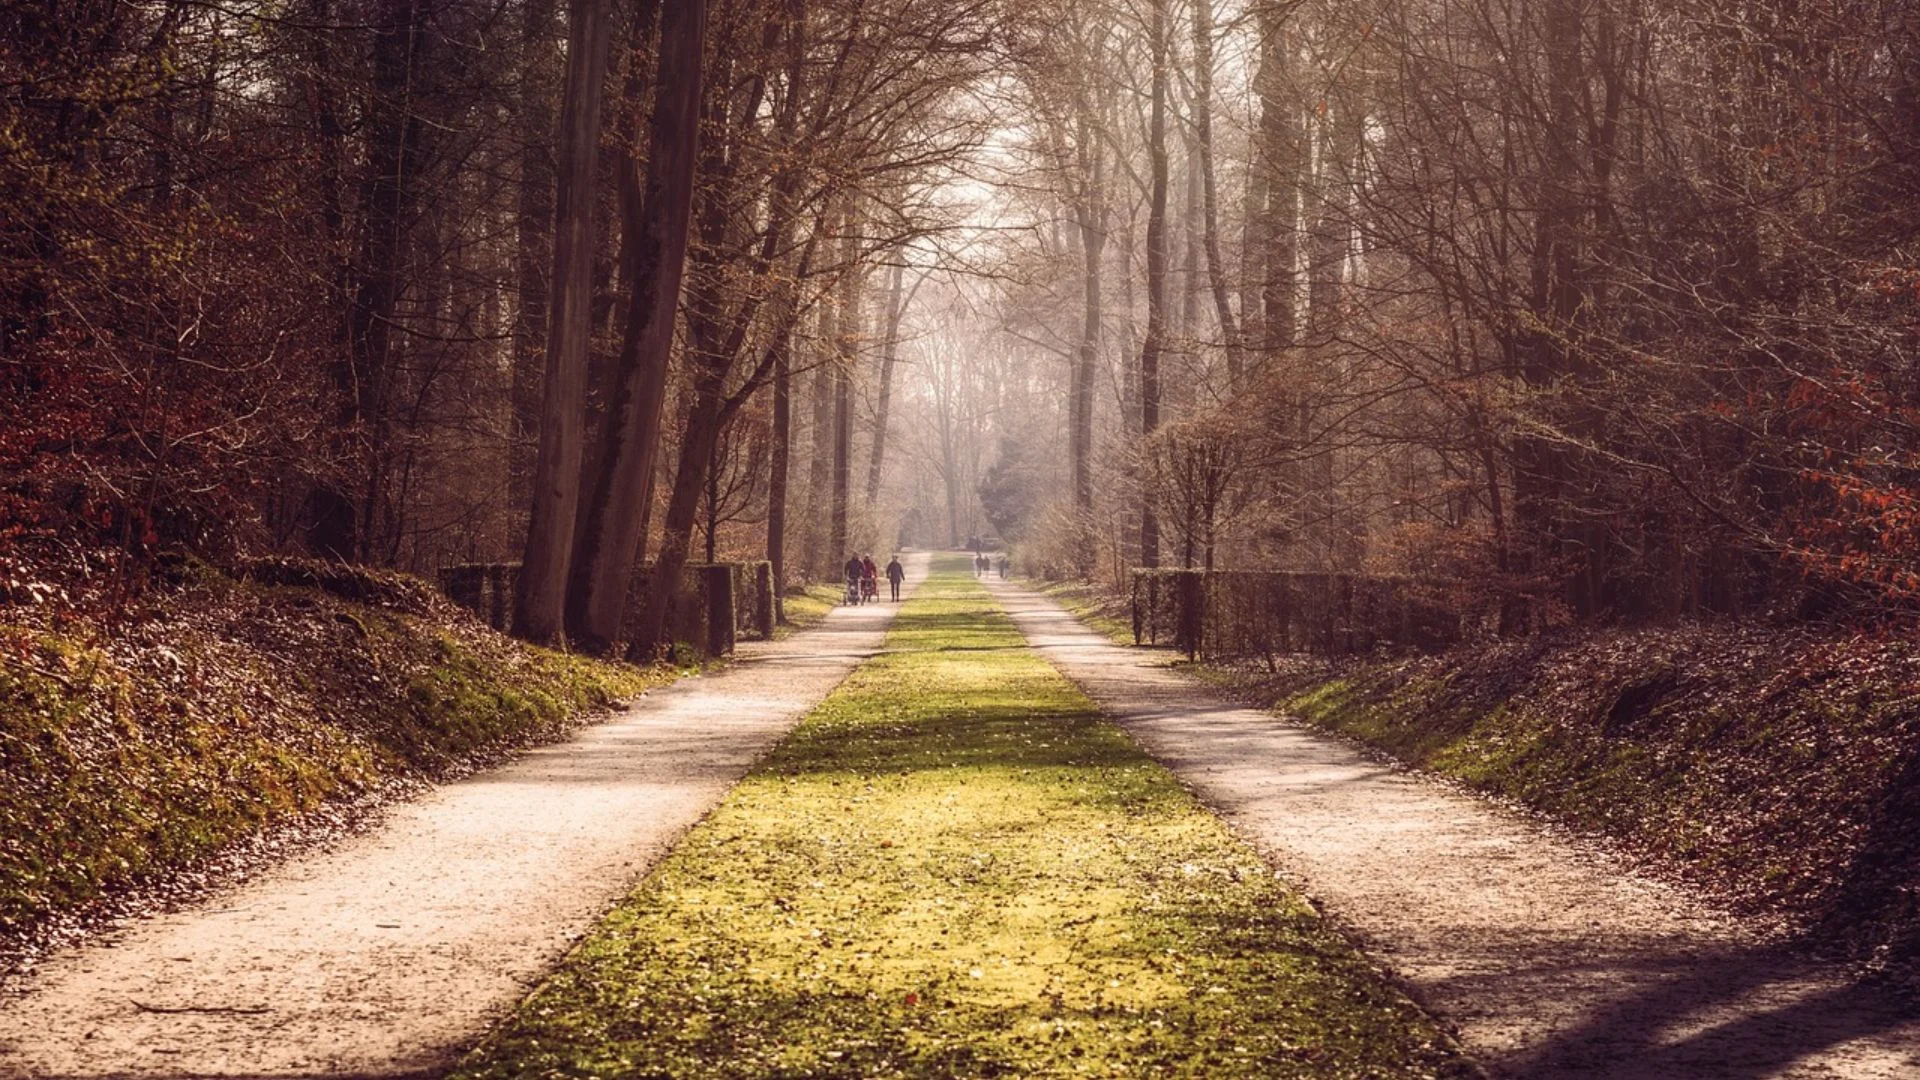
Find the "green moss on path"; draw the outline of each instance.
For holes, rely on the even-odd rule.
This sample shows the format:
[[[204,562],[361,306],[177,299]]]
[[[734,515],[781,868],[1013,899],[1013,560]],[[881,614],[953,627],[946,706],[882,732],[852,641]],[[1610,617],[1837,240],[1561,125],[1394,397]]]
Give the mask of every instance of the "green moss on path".
[[[1429,1019],[1385,982],[1254,854],[1033,651],[956,558],[946,560],[897,617],[884,654],[863,666],[745,779],[462,1067],[459,1077],[1467,1076],[1474,1070]]]

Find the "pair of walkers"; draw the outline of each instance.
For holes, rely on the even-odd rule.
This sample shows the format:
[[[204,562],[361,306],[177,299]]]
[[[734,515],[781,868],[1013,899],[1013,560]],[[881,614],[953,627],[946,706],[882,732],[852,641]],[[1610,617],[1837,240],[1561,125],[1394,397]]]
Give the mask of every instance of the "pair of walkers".
[[[977,578],[986,578],[993,569],[994,565],[993,561],[983,552],[976,555],[974,559],[974,570]],[[1006,555],[1002,554],[998,560],[998,574],[1000,579],[1004,580],[1007,575],[1009,561]]]
[[[858,604],[878,599],[878,585],[879,569],[870,555],[852,555],[843,566],[847,584],[846,602]],[[900,591],[904,576],[904,569],[896,555],[890,560],[884,571],[890,585],[891,599],[896,602],[900,600]]]

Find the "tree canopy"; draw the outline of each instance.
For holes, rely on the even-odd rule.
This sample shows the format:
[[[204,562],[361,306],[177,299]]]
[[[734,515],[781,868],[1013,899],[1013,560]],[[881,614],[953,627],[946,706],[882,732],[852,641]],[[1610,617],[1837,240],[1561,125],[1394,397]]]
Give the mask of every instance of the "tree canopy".
[[[1714,0],[1048,0],[299,0],[291,4],[22,0],[0,21],[0,556],[115,564],[129,589],[162,553],[298,552],[426,573],[453,562],[523,562],[520,631],[602,652],[657,645],[673,573],[689,560],[772,556],[783,584],[826,575],[851,551],[1017,537],[1030,568],[1112,580],[1154,563],[1415,575],[1497,613],[1495,630],[1722,615],[1902,618],[1920,595],[1920,455],[1912,371],[1920,306],[1920,22],[1904,3],[1747,5]],[[665,570],[631,619],[626,593],[643,567]]]

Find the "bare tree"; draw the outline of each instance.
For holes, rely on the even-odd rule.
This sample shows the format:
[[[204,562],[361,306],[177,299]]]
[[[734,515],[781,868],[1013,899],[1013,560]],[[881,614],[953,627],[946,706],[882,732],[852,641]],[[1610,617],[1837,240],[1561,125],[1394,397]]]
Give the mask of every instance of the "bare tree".
[[[515,633],[530,640],[555,643],[562,638],[575,520],[580,495],[579,474],[584,443],[583,418],[593,249],[592,208],[600,128],[601,102],[609,39],[607,0],[572,0],[566,91],[562,107],[553,284],[554,303],[547,343],[544,400],[529,527],[516,598]]]
[[[882,353],[877,374],[878,385],[873,429],[865,491],[866,502],[870,506],[878,501],[888,435],[894,368],[898,353],[901,325],[912,296],[904,288],[905,265],[903,252],[896,255],[896,261],[891,269],[885,323],[882,338]]]
[[[527,0],[522,11],[520,74],[517,122],[521,144],[516,208],[515,293],[512,344],[511,418],[507,496],[509,507],[530,507],[535,452],[539,437],[544,364],[543,341],[547,329],[555,180],[555,119],[546,53],[556,26],[554,0]]]
[[[1147,324],[1140,355],[1141,434],[1150,437],[1159,425],[1160,399],[1160,363],[1164,349],[1168,251],[1167,220],[1168,176],[1167,128],[1169,0],[1153,0],[1149,33],[1152,62],[1151,110],[1147,135],[1150,183],[1146,245]],[[1160,554],[1158,519],[1150,499],[1140,500],[1140,566],[1157,567]]]
[[[1213,111],[1214,30],[1211,0],[1191,0],[1194,78],[1193,129],[1200,174],[1203,213],[1202,234],[1209,282],[1230,383],[1238,383],[1243,365],[1239,331],[1231,301],[1220,241],[1219,206],[1214,160]]]
[[[619,639],[634,555],[634,544],[658,450],[668,357],[673,340],[692,211],[695,163],[698,157],[706,30],[706,0],[667,3],[662,13],[656,100],[650,124],[645,195],[627,241],[638,246],[616,386],[601,441],[603,468],[575,551],[586,570],[579,583],[582,647],[605,653]],[[668,574],[676,583],[685,547],[669,552],[664,544],[649,589],[649,603],[632,639],[650,644],[657,639],[666,612],[655,612],[651,594]]]

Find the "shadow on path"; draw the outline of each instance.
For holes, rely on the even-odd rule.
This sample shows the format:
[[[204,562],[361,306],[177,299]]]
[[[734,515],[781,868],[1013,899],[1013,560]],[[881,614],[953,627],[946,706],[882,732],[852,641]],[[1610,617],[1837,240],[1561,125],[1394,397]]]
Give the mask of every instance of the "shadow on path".
[[[1638,988],[1591,1010],[1581,1021],[1502,1063],[1512,1075],[1534,1077],[1590,1077],[1611,1080],[1662,1080],[1685,1077],[1743,1080],[1793,1075],[1875,1075],[1874,1056],[1868,1045],[1885,1033],[1912,1035],[1912,1014],[1868,985],[1854,983],[1789,950],[1763,946],[1707,953],[1646,951],[1616,957],[1600,971],[1564,970],[1562,977],[1616,978],[1623,969]],[[1920,1059],[1909,1041],[1905,1075],[1920,1075]]]

